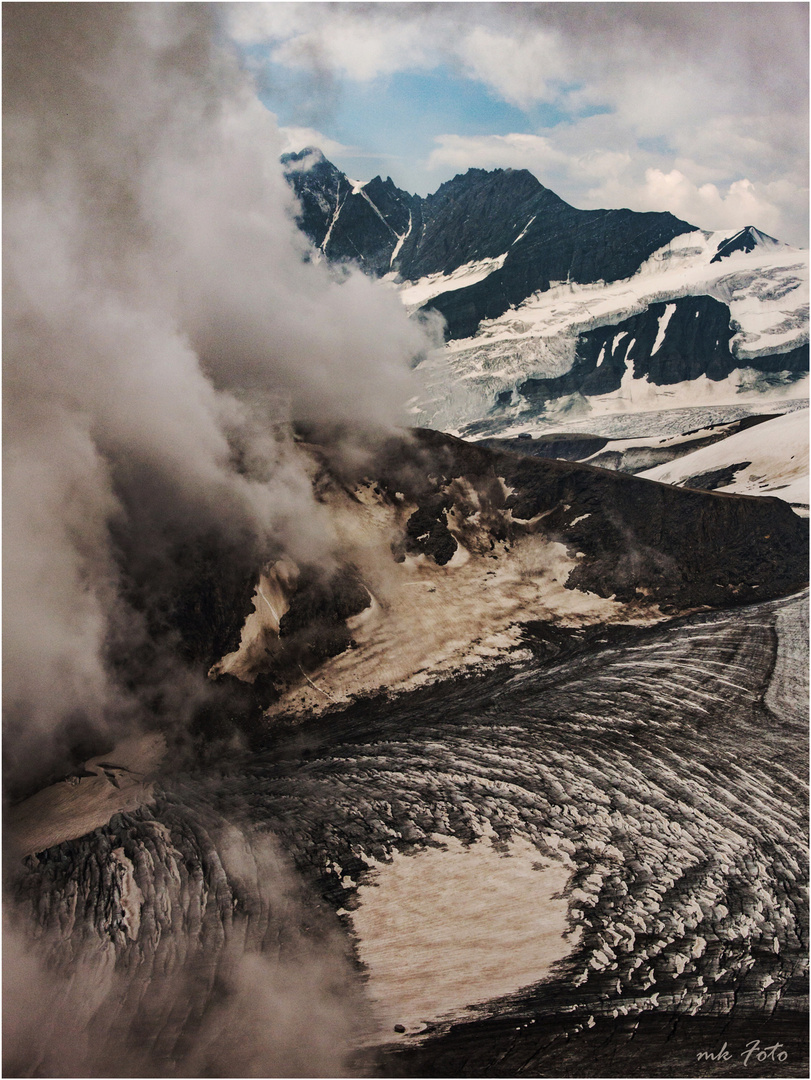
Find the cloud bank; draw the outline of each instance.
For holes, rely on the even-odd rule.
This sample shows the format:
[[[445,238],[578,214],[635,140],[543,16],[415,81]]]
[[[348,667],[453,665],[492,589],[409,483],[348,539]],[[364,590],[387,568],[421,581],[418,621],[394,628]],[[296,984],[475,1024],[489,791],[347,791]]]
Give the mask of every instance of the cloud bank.
[[[331,545],[289,434],[290,419],[349,425],[395,423],[408,393],[409,363],[426,342],[393,297],[356,271],[337,276],[305,259],[305,241],[294,225],[295,206],[278,161],[283,143],[274,121],[217,31],[210,5],[8,4],[4,11],[5,553],[4,662],[7,758],[13,772],[47,773],[84,734],[136,723],[158,698],[182,720],[200,691],[182,670],[137,672],[129,665],[153,636],[176,565],[197,544],[215,545],[249,567],[272,550],[286,549],[296,558],[316,557]]]
[[[273,63],[287,70],[328,72],[332,95],[339,80],[384,83],[395,72],[445,70],[485,86],[493,96],[527,113],[524,131],[481,133],[450,131],[428,133],[423,173],[432,189],[455,168],[525,166],[569,201],[584,208],[626,205],[635,209],[674,210],[701,227],[724,228],[752,223],[776,230],[785,241],[807,244],[808,12],[805,4],[761,3],[283,4],[229,4],[229,31],[241,45],[266,44]],[[650,173],[679,174],[677,206],[650,203],[663,189]],[[537,107],[552,106],[558,119],[550,123]],[[754,222],[735,217],[739,209],[753,212]]]

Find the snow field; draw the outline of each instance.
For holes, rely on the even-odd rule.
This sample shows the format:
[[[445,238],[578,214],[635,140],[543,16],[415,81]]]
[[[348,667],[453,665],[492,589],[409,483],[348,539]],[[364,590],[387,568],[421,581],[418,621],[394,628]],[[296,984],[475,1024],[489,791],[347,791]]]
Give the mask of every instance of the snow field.
[[[689,480],[702,474],[744,463],[732,481],[716,489],[723,492],[750,495],[774,495],[790,503],[797,511],[807,515],[809,500],[809,418],[807,408],[768,421],[733,435],[724,440],[691,452],[676,460],[640,473],[643,477],[665,483],[689,486]]]

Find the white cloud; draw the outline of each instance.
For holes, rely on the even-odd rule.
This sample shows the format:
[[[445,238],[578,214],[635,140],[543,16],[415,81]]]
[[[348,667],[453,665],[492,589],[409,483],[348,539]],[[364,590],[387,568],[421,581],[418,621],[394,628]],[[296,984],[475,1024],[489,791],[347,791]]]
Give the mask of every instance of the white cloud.
[[[463,136],[452,134],[442,135],[435,140],[437,146],[431,153],[427,164],[431,170],[447,166],[462,170],[472,167],[485,168],[527,168],[541,178],[549,169],[556,169],[567,164],[570,159],[567,154],[555,148],[551,140],[547,137],[521,133],[512,133],[507,135]]]
[[[587,209],[627,207],[639,211],[668,211],[698,227],[709,229],[738,229],[750,223],[791,243],[803,243],[802,225],[807,205],[807,190],[786,179],[766,183],[745,178],[725,182],[707,176],[700,165],[688,159],[678,161],[681,167],[668,167],[666,156],[624,148],[614,150],[596,149],[591,145],[591,121],[535,135],[516,133],[492,136],[462,136],[447,134],[437,138],[427,166],[435,172],[451,169],[461,173],[471,167],[528,169],[545,185],[578,208]]]
[[[327,156],[348,155],[353,153],[353,149],[337,141],[310,127],[281,126],[278,130],[282,140],[282,153],[297,152],[309,146],[317,147]]]
[[[15,6],[4,11],[6,168],[4,175],[6,506],[13,528],[6,533],[4,568],[12,589],[5,608],[7,748],[11,762],[34,778],[56,766],[77,732],[105,730],[150,715],[159,695],[166,715],[181,725],[204,693],[154,640],[159,663],[142,654],[150,610],[165,612],[177,580],[178,551],[220,550],[223,558],[260,566],[277,543],[299,561],[322,557],[330,541],[305,471],[280,433],[287,418],[341,423],[350,432],[371,423],[403,422],[412,358],[431,344],[394,295],[358,271],[336,279],[325,265],[302,259],[307,243],[292,221],[296,204],[279,162],[281,147],[274,121],[215,38],[206,4],[111,4],[101,12],[93,5]]]
[[[724,188],[712,183],[696,184],[675,168],[666,173],[657,168],[647,168],[643,180],[633,193],[636,210],[659,210],[666,208],[677,216],[703,227],[717,229],[740,228],[748,224],[755,224],[766,231],[780,231],[781,213],[764,188],[745,178],[733,182]],[[602,195],[606,189],[598,190]]]
[[[406,69],[432,66],[432,59],[427,55],[417,26],[413,26],[400,33],[378,32],[375,27],[339,22],[332,26],[329,33],[305,33],[297,35],[278,45],[273,52],[273,58],[276,62],[305,68],[315,61],[329,66],[359,81],[368,81],[379,75]]]
[[[440,66],[484,85],[494,96],[528,112],[540,104],[553,104],[568,120],[532,133],[443,134],[424,162],[428,174],[442,180],[441,169],[508,166],[528,168],[570,201],[604,198],[608,205],[646,206],[661,195],[678,199],[672,211],[726,220],[739,211],[755,215],[765,228],[780,230],[790,242],[807,243],[807,8],[801,4],[714,4],[528,3],[380,4],[229,4],[230,29],[240,43],[267,43],[276,64],[363,81],[403,71],[431,70]],[[362,152],[384,155],[389,147],[370,144]],[[683,179],[662,182],[676,173]]]
[[[540,31],[526,37],[517,37],[491,31],[483,26],[475,26],[458,41],[457,52],[468,73],[499,93],[504,100],[522,108],[527,108],[535,103],[553,101],[559,92],[558,84],[571,71],[565,43],[558,34]]]
[[[272,57],[275,62],[296,68],[327,67],[358,81],[366,81],[398,71],[435,66],[448,46],[446,41],[439,42],[425,32],[422,19],[398,18],[398,13],[373,6],[339,4],[301,3],[239,3],[228,5],[226,12],[230,34],[240,44],[269,43],[272,47]]]

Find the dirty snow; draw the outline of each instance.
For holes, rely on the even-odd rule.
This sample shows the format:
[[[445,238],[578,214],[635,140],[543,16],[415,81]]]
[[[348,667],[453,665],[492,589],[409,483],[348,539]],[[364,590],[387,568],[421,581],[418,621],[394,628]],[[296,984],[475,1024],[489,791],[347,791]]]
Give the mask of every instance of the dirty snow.
[[[638,474],[646,478],[677,485],[687,484],[690,478],[739,463],[751,463],[737,472],[733,481],[717,490],[725,492],[750,495],[774,495],[790,503],[798,513],[808,514],[809,492],[809,417],[807,408],[768,421],[685,455],[676,460]]]
[[[443,837],[441,849],[430,848],[414,855],[395,854],[390,864],[378,864],[369,881],[358,889],[359,907],[351,913],[360,958],[369,971],[368,992],[382,1029],[395,1039],[394,1024],[403,1025],[405,1038],[433,1020],[463,1015],[469,1007],[533,984],[549,974],[554,963],[572,951],[575,941],[566,936],[568,900],[562,894],[574,867],[565,855],[566,862],[543,859],[531,843],[515,837],[507,852],[499,853],[486,838],[469,847],[454,838]]]

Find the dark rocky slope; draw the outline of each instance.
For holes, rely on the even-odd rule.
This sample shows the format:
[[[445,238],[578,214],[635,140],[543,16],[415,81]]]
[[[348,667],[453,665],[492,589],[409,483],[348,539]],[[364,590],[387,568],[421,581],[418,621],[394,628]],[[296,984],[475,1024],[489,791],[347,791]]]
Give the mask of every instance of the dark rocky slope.
[[[423,428],[382,442],[361,467],[346,468],[328,447],[305,444],[318,461],[314,483],[327,507],[338,492],[357,503],[358,485],[373,485],[381,504],[396,515],[404,504],[414,507],[391,534],[389,551],[383,554],[393,567],[408,555],[423,555],[439,566],[447,565],[462,544],[480,562],[483,581],[492,558],[510,558],[510,549],[529,537],[564,545],[573,564],[565,587],[669,613],[770,599],[794,591],[807,583],[808,525],[779,499],[720,495],[661,484],[575,462],[551,460],[489,449]],[[134,651],[129,640],[111,645],[111,660],[151,706],[155,727],[177,733],[177,711],[182,709],[195,746],[208,754],[234,737],[235,727],[252,733],[261,722],[261,714],[293,685],[307,679],[324,662],[356,645],[346,620],[371,605],[369,587],[345,553],[332,569],[302,565],[285,614],[252,684],[225,673],[213,681],[205,677],[212,665],[239,646],[241,627],[250,611],[260,565],[251,566],[230,547],[201,547],[177,552],[177,566],[163,568],[163,588],[148,580],[144,619],[149,631]],[[174,666],[188,702],[167,695],[165,673]],[[83,757],[107,752],[109,745],[81,743]],[[131,599],[138,603],[137,581],[131,586]],[[73,754],[66,771],[78,761]]]
[[[753,226],[747,226],[733,236],[720,243],[716,252],[711,261],[718,262],[738,251],[750,252],[760,245],[779,246],[779,241]]]
[[[420,199],[396,188],[389,178],[385,183],[379,176],[364,187],[367,197],[355,192],[349,179],[317,150],[306,149],[300,153],[285,155],[282,159],[300,204],[299,225],[318,250],[332,261],[352,260],[359,263],[366,272],[378,277],[390,271],[393,252],[401,239],[408,231],[412,215],[419,215]]]
[[[482,319],[496,318],[537,291],[547,291],[552,283],[565,281],[588,283],[602,280],[607,282],[630,277],[652,253],[681,233],[690,231],[692,227],[667,213],[638,213],[630,210],[580,211],[570,206],[543,188],[532,208],[537,215],[523,237],[511,247],[502,267],[480,282],[463,289],[446,292],[426,305],[440,312],[446,320],[448,338],[472,337]],[[479,208],[471,207],[471,213],[481,212]]]
[[[393,566],[409,555],[423,555],[440,567],[448,564],[462,544],[482,565],[483,580],[492,558],[509,558],[511,549],[530,537],[564,545],[573,564],[565,587],[669,613],[763,600],[793,592],[807,583],[808,524],[779,499],[724,495],[661,484],[589,465],[495,450],[423,428],[383,441],[361,467],[348,468],[325,446],[303,444],[318,463],[313,483],[326,506],[339,494],[356,504],[359,485],[373,486],[382,507],[396,515],[403,505],[414,507],[392,532],[387,557]],[[356,645],[346,622],[371,604],[370,588],[345,554],[329,572],[317,566],[303,566],[264,663],[250,685],[226,673],[213,682],[204,675],[225,654],[237,648],[259,570],[223,550],[227,572],[218,580],[215,551],[181,552],[177,574],[168,575],[159,617],[136,658],[125,652],[119,662],[146,687],[155,681],[154,717],[158,727],[173,729],[172,700],[165,700],[159,675],[172,655],[185,672],[189,690],[196,686],[190,729],[200,748],[231,739],[235,726],[253,732],[264,710],[328,659]]]
[[[395,271],[401,280],[415,280],[433,273],[447,274],[465,264],[505,256],[502,266],[479,283],[446,293],[425,305],[444,315],[448,338],[472,336],[482,319],[497,317],[538,290],[547,290],[553,281],[593,282],[612,281],[630,276],[656,250],[693,227],[668,213],[640,213],[627,210],[580,211],[564,202],[526,170],[471,170],[445,183],[425,200],[396,188],[390,179],[375,178],[358,191],[320,152],[310,148],[282,159],[302,208],[299,223],[316,247],[332,260],[353,259],[374,276]]]
[[[500,533],[492,538],[509,541],[524,533],[539,534],[563,543],[580,558],[567,586],[627,600],[642,594],[675,611],[701,605],[715,606],[781,595],[805,586],[807,578],[808,525],[779,499],[718,495],[674,487],[578,463],[492,451],[428,429],[416,431],[414,446],[393,440],[377,459],[376,478],[386,491],[407,491],[420,507],[423,550],[430,555],[443,532],[441,519],[454,505],[464,515],[464,504],[447,493],[453,480],[463,476],[496,511]],[[415,484],[414,476],[432,477]]]

